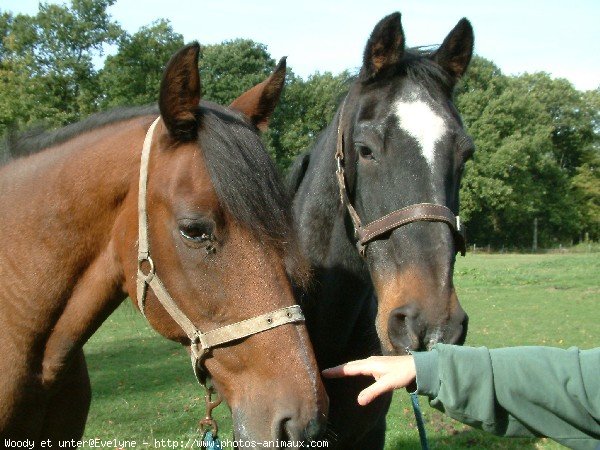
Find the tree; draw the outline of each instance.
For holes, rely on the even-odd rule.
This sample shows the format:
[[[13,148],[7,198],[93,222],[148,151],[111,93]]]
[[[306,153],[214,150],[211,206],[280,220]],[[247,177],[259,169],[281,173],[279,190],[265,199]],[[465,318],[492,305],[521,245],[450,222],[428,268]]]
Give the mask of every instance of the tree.
[[[582,215],[586,225],[583,230],[587,235],[587,237],[597,241],[600,239],[600,155],[594,154],[592,159],[578,167],[572,181],[575,192],[581,206]]]
[[[246,39],[237,39],[218,44],[203,46],[199,63],[202,82],[203,98],[224,105],[228,105],[236,98],[248,89],[266,79],[275,66],[275,61],[268,53],[265,45]]]
[[[586,234],[595,239],[600,239],[600,89],[583,93],[578,91],[566,80],[554,79],[544,73],[526,74],[518,77],[504,76],[494,62],[475,56],[469,71],[456,88],[456,102],[469,132],[473,135],[477,149],[473,160],[468,163],[461,190],[462,217],[468,222],[470,237],[475,243],[521,247],[530,246],[534,218],[539,222],[539,241],[542,246],[579,239]],[[43,119],[50,127],[73,122],[96,110],[121,105],[136,105],[156,102],[163,67],[173,53],[183,45],[183,37],[174,31],[168,21],[159,20],[131,35],[125,33],[111,19],[106,9],[117,0],[72,0],[69,6],[42,3],[36,16],[18,15],[0,11],[0,135],[10,128],[26,126]],[[329,124],[351,80],[350,73],[316,73],[305,79],[298,77],[288,68],[286,87],[264,139],[277,164],[284,171],[298,153],[312,144],[319,132]],[[265,45],[249,40],[237,39],[203,47],[200,62],[204,99],[227,105],[242,93],[265,79],[276,65]],[[118,53],[106,58],[103,69],[98,72],[93,63],[103,52],[104,44],[118,43]]]
[[[279,107],[274,115],[268,134],[271,151],[278,165],[285,170],[291,163],[296,155],[311,145],[316,137],[332,120],[341,100],[349,87],[350,74],[346,71],[334,76],[331,72],[311,74],[305,81],[289,71],[287,84]]]
[[[595,138],[593,126],[593,114],[599,114],[586,104],[583,92],[577,91],[570,82],[565,79],[552,79],[547,73],[539,72],[538,73],[521,75],[520,80],[524,83],[528,98],[537,100],[543,105],[551,120],[552,126],[552,140],[555,156],[561,168],[565,169],[572,176],[577,167],[581,165],[587,150]]]
[[[0,99],[23,93],[23,98],[14,99],[10,108],[12,117],[3,117],[0,127],[43,120],[52,125],[60,125],[75,121],[97,109],[98,78],[93,65],[93,58],[103,54],[103,45],[116,42],[121,33],[120,27],[112,21],[106,10],[116,0],[72,0],[71,7],[41,3],[39,12],[36,16],[3,14],[0,23],[0,34],[3,38],[0,49],[3,83],[0,89]],[[29,103],[33,97],[35,105],[32,109]]]
[[[504,90],[508,82],[508,78],[503,75],[500,70],[493,62],[479,56],[475,55],[472,59],[466,74],[460,81],[455,90],[456,104],[465,123],[468,125],[476,121],[486,107],[488,99],[499,96]]]
[[[548,245],[555,239],[569,241],[581,232],[583,218],[571,185],[569,172],[561,163],[555,138],[557,131],[557,111],[552,109],[547,100],[555,95],[552,89],[565,89],[563,84],[542,83],[532,88],[532,76],[505,77],[484,61],[479,60],[474,73],[465,82],[456,103],[464,116],[469,132],[473,135],[477,148],[473,161],[468,163],[461,192],[462,200],[462,214],[469,223],[470,236],[477,242],[486,244],[525,247],[531,242],[531,230],[534,219],[538,218],[540,231],[539,240],[542,245]]]
[[[315,73],[305,81],[298,77],[288,68],[285,87],[279,105],[274,113],[264,138],[268,148],[280,168],[284,170],[302,149],[308,147],[315,137],[332,119],[342,94],[347,90],[348,73],[333,75],[327,72],[323,74]],[[249,40],[237,39],[203,47],[200,63],[200,69],[203,87],[203,98],[226,105],[246,90],[264,80],[271,72],[275,65],[275,60],[271,58],[264,45]]]
[[[142,105],[155,103],[158,96],[160,83],[165,65],[172,55],[184,45],[183,36],[174,32],[168,20],[158,20],[150,25],[143,27],[133,35],[124,34],[119,41],[118,51],[115,55],[107,57],[104,66],[99,75],[99,83],[102,96],[100,103],[102,108],[125,105]]]
[[[600,88],[587,92],[582,96],[587,109],[590,113],[594,139],[587,147],[583,149],[581,163],[575,170],[575,174],[572,179],[572,183],[573,189],[578,200],[584,221],[583,232],[587,234],[587,237],[596,240],[600,240]]]

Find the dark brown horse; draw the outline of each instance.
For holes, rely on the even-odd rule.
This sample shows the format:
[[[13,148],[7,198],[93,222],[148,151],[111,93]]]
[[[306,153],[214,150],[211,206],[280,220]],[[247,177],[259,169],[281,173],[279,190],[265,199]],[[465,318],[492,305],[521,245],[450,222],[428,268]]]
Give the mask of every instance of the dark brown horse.
[[[138,184],[140,177],[140,154],[146,131],[159,114],[155,108],[138,108],[97,115],[86,121],[55,132],[22,139],[13,146],[13,152],[30,154],[0,168],[0,414],[0,438],[77,439],[82,435],[90,402],[90,386],[82,345],[127,296],[136,299],[138,259]],[[300,260],[295,253],[289,201],[256,131],[264,128],[278,100],[284,80],[286,65],[282,62],[268,79],[251,89],[226,108],[200,101],[200,81],[197,67],[199,46],[193,43],[176,54],[168,64],[160,89],[160,119],[152,133],[146,200],[149,238],[155,269],[179,309],[199,330],[207,331],[295,304],[289,280]],[[287,324],[213,349],[204,363],[232,410],[237,439],[310,439],[317,436],[325,418],[327,402],[305,326],[299,322]],[[152,327],[165,337],[189,346],[190,340],[149,289],[145,301],[145,314]]]
[[[410,350],[425,350],[437,342],[463,343],[467,329],[467,318],[458,301],[452,279],[456,252],[465,248],[458,219],[458,192],[463,166],[474,150],[452,101],[453,87],[468,67],[473,47],[473,31],[467,19],[461,20],[436,51],[428,52],[406,49],[399,12],[380,20],[367,42],[361,70],[333,121],[310,150],[298,158],[290,173],[291,186],[295,193],[294,210],[302,247],[306,250],[315,274],[311,289],[301,291],[308,328],[320,368],[326,368],[379,353],[400,354]],[[383,446],[386,413],[390,397],[381,397],[366,407],[356,405],[357,393],[373,380],[356,379],[326,380],[326,387],[330,400],[330,420],[340,448],[379,448]]]

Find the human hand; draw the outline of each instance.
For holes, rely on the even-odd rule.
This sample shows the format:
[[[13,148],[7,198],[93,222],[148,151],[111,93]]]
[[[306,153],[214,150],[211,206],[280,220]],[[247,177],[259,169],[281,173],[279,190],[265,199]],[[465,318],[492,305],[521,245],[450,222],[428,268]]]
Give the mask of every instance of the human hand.
[[[405,356],[374,356],[361,360],[353,361],[331,368],[322,371],[323,376],[327,378],[337,378],[360,375],[373,376],[377,381],[360,392],[357,400],[360,405],[365,406],[377,397],[383,393],[407,386],[415,380],[416,376],[416,369],[413,356],[410,354]]]

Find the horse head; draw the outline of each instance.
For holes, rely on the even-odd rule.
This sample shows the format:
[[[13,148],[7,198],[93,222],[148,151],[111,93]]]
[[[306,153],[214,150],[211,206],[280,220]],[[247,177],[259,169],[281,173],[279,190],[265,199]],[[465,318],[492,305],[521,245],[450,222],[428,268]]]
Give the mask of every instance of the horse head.
[[[352,86],[339,116],[338,148],[342,148],[344,177],[348,190],[348,199],[365,229],[347,219],[348,233],[355,239],[363,239],[362,248],[378,299],[377,331],[385,351],[395,353],[429,348],[437,342],[464,343],[468,318],[460,305],[453,284],[453,270],[457,251],[464,250],[456,217],[459,209],[459,186],[465,162],[473,152],[473,143],[466,133],[452,99],[453,88],[468,67],[473,50],[473,30],[468,20],[462,18],[435,52],[406,49],[399,12],[383,18],[375,27],[366,45],[362,67],[357,80]]]
[[[136,284],[139,204],[146,204],[147,230],[151,259],[143,256],[142,263],[151,262],[151,267],[139,267],[143,271],[150,271],[158,277],[179,311],[192,325],[204,333],[295,304],[290,285],[295,270],[291,262],[298,261],[288,199],[257,131],[264,128],[278,101],[285,77],[285,61],[263,82],[243,94],[227,108],[200,100],[200,79],[198,71],[199,46],[193,43],[175,54],[167,66],[160,88],[160,118],[151,129],[145,201],[133,197],[119,225],[124,231],[120,243],[120,253],[130,296],[135,299],[141,288]],[[236,440],[296,440],[313,439],[320,433],[327,409],[327,402],[305,326],[289,321],[284,325],[214,346],[197,363],[212,376],[214,385],[232,409]],[[190,336],[156,294],[157,289],[147,289],[140,306],[152,327],[165,337],[191,347]],[[137,178],[130,191],[138,193]]]

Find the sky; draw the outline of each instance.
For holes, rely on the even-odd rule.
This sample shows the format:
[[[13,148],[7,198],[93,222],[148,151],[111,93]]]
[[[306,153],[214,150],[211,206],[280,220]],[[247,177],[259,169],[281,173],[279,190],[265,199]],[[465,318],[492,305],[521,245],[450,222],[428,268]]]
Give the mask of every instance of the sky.
[[[405,0],[169,0],[118,0],[108,11],[130,34],[160,18],[168,19],[176,32],[183,34],[186,42],[196,40],[203,44],[212,44],[237,38],[247,38],[265,44],[273,59],[288,56],[288,64],[296,74],[305,77],[317,71],[338,73],[345,69],[358,70],[366,42],[373,28],[380,19],[396,10],[402,12],[402,22],[408,46],[438,45],[462,17],[467,17],[475,29],[475,53],[491,60],[506,74],[543,71],[555,77],[567,78],[580,90],[597,89],[600,85],[600,0]],[[34,15],[38,8],[38,0],[0,0],[0,10]],[[50,1],[57,4],[65,1]]]

